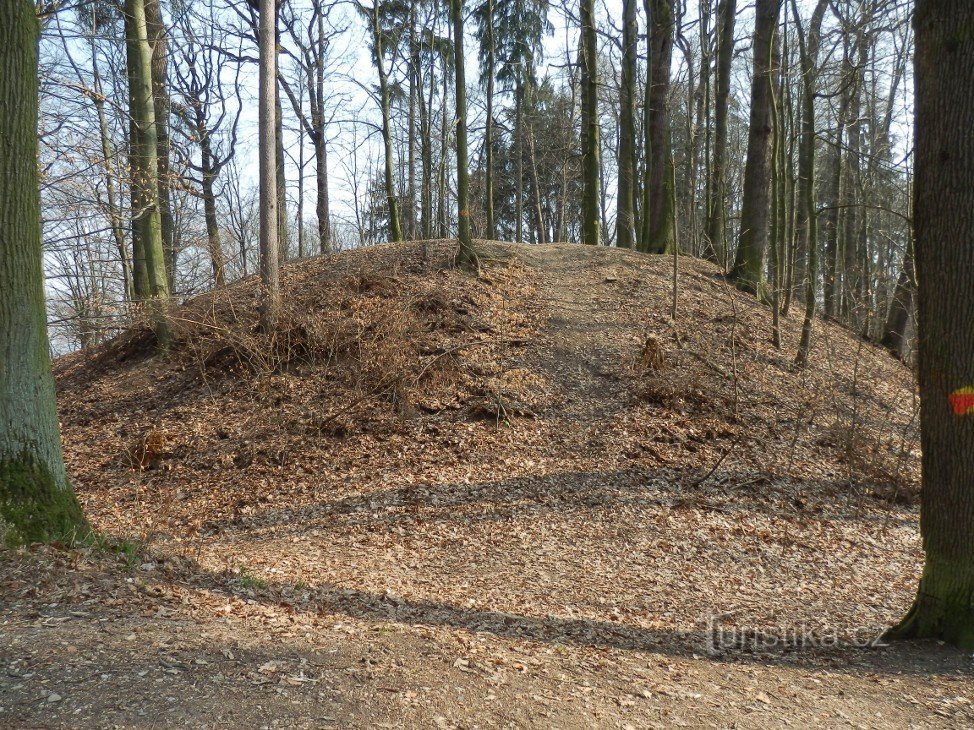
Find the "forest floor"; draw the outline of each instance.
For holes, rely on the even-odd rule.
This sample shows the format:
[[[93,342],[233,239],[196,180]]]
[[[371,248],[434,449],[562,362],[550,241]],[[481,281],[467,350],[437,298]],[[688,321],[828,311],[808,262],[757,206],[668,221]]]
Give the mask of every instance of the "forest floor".
[[[67,461],[79,498],[105,544],[84,551],[52,547],[0,552],[0,727],[609,727],[974,727],[974,667],[971,656],[935,643],[876,644],[875,638],[908,609],[919,575],[917,405],[911,372],[880,350],[820,318],[809,369],[791,366],[800,328],[800,306],[782,320],[782,349],[772,347],[770,309],[731,289],[708,263],[681,259],[678,317],[670,320],[672,259],[576,245],[521,246],[482,242],[484,271],[476,279],[450,269],[450,242],[377,247],[285,267],[286,312],[273,343],[254,328],[256,286],[252,280],[197,298],[178,309],[177,345],[167,357],[151,357],[142,329],[55,364]]]

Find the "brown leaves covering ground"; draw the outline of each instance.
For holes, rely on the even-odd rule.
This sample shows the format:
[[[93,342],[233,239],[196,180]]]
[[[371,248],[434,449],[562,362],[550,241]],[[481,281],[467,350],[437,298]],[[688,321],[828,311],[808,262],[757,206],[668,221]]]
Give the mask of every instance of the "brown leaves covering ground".
[[[71,646],[99,667],[112,660],[126,669],[128,701],[105,716],[132,726],[161,703],[138,670],[185,688],[167,706],[180,722],[418,727],[732,725],[954,726],[972,723],[969,661],[951,650],[923,645],[865,650],[851,645],[902,616],[918,579],[916,405],[911,374],[887,354],[820,320],[810,369],[790,366],[801,324],[796,314],[783,319],[784,349],[772,348],[768,308],[733,290],[706,263],[682,261],[679,320],[669,321],[670,259],[581,246],[481,244],[487,266],[476,281],[449,268],[452,243],[383,246],[285,268],[286,311],[280,336],[271,343],[255,329],[255,283],[246,281],[181,307],[177,349],[165,360],[149,358],[138,331],[94,353],[76,354],[57,363],[68,465],[87,512],[99,530],[147,541],[151,556],[126,579],[96,557],[51,554],[10,556],[0,568],[18,599],[6,615],[12,641],[34,641],[36,674],[54,685],[68,680],[50,659]],[[66,724],[107,712],[88,678],[74,690],[76,704],[40,697],[36,679],[0,698],[20,718],[37,718],[40,706]],[[86,617],[70,617],[52,634],[44,589],[26,587],[31,570],[50,582],[49,592],[113,629],[94,643]],[[707,618],[715,614],[749,646],[707,653]],[[803,646],[794,633],[838,640],[838,646]]]

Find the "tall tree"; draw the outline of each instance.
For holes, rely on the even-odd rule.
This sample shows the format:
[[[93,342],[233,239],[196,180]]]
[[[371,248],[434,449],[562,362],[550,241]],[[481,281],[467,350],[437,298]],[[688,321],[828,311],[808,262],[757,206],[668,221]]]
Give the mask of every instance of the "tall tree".
[[[395,187],[394,172],[394,160],[391,113],[391,92],[385,62],[384,40],[385,36],[380,0],[375,0],[374,5],[368,11],[372,27],[373,38],[372,49],[379,82],[379,99],[382,122],[382,137],[384,149],[384,178],[389,220],[389,236],[391,241],[403,241],[398,200]]]
[[[177,247],[171,195],[170,128],[169,122],[170,107],[168,63],[170,51],[168,44],[168,32],[162,16],[161,0],[146,0],[144,4],[148,38],[151,48],[151,71],[156,129],[160,222],[169,291],[174,290]]]
[[[168,318],[169,290],[166,269],[159,197],[157,150],[158,144],[151,67],[152,53],[148,38],[144,0],[125,0],[125,15],[127,62],[129,75],[131,115],[130,165],[132,178],[133,232],[137,254],[141,259],[147,290],[142,294],[148,296],[158,343],[162,347],[168,346],[170,335]]]
[[[888,633],[889,638],[935,638],[969,649],[974,648],[974,391],[974,326],[974,291],[970,279],[974,261],[971,233],[974,228],[974,118],[974,35],[966,31],[974,27],[974,4],[964,0],[917,0],[915,12],[915,170],[914,203],[915,251],[918,285],[919,381],[921,409],[922,472],[921,525],[925,562],[915,603],[903,621]]]
[[[480,48],[480,57],[482,65],[481,82],[485,88],[486,117],[484,137],[485,171],[485,191],[486,237],[492,240],[497,238],[495,217],[494,186],[494,113],[496,66],[495,13],[495,0],[486,0],[476,10]]]
[[[674,173],[669,106],[670,74],[675,28],[673,0],[652,0],[653,5],[649,35],[651,59],[648,72],[649,103],[647,120],[651,141],[645,156],[648,169],[648,207],[644,210],[642,250],[652,253],[666,253],[675,245],[675,204]]]
[[[0,10],[0,100],[5,110],[0,116],[0,237],[0,542],[12,544],[81,538],[89,531],[68,480],[64,465],[49,358],[42,268],[41,223],[37,169],[38,74],[38,27],[34,4],[28,0],[6,0]]]
[[[750,118],[741,210],[741,220],[736,257],[730,275],[742,290],[758,294],[763,284],[764,259],[768,236],[768,225],[771,160],[772,106],[772,48],[781,0],[756,0]]]
[[[465,75],[465,62],[463,46],[463,0],[450,0],[450,11],[453,30],[455,77],[456,131],[457,196],[458,204],[458,235],[459,241],[458,264],[465,269],[474,271],[477,267],[477,257],[472,245],[469,200],[469,177],[467,139],[467,121]]]
[[[718,10],[718,25],[713,150],[710,170],[708,212],[706,235],[707,242],[706,257],[723,266],[727,266],[726,225],[727,192],[726,177],[726,163],[728,136],[728,122],[732,60],[734,47],[734,34],[736,15],[736,0],[721,0]]]
[[[278,220],[277,123],[277,12],[275,0],[260,0],[258,41],[259,45],[259,140],[260,236],[260,268],[262,285],[261,322],[264,331],[271,332],[276,328],[280,309]]]
[[[582,217],[582,243],[599,246],[601,236],[600,144],[598,110],[598,72],[597,29],[595,23],[594,0],[580,0],[581,45],[582,131],[582,176],[583,180]]]
[[[817,92],[818,58],[821,36],[821,26],[829,0],[819,0],[813,12],[807,35],[804,31],[796,0],[791,0],[799,42],[799,50],[803,84],[801,108],[801,137],[799,153],[798,188],[798,210],[796,222],[796,236],[803,240],[802,248],[807,252],[805,316],[796,361],[799,366],[806,366],[811,345],[811,338],[817,299],[818,259],[817,212],[815,208],[815,99]]]
[[[636,134],[635,125],[635,107],[638,29],[637,20],[637,0],[623,0],[623,53],[620,83],[620,97],[618,163],[617,217],[616,225],[617,247],[633,248],[636,242],[635,219]]]

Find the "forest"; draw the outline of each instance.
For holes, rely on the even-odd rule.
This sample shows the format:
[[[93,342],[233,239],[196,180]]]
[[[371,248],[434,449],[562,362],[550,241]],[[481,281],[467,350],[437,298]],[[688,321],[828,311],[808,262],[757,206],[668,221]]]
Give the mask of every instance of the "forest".
[[[974,725],[974,360],[974,244],[974,4],[961,0],[228,0],[0,0],[0,667],[0,727],[780,727],[961,727]]]

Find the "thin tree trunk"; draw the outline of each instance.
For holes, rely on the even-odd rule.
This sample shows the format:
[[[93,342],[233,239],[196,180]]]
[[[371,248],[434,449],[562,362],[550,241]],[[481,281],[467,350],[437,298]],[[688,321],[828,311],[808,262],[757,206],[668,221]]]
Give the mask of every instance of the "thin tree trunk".
[[[643,109],[643,168],[641,218],[638,234],[637,249],[642,252],[648,252],[651,231],[650,210],[652,206],[651,191],[653,140],[651,119],[652,115],[653,63],[653,53],[652,34],[648,32],[646,39],[647,56],[646,65],[646,81],[644,86]],[[653,0],[643,0],[647,28],[652,28],[654,24]]]
[[[384,176],[389,218],[389,236],[391,241],[398,242],[403,240],[399,211],[394,179],[394,160],[391,125],[390,92],[384,62],[383,39],[379,5],[377,1],[373,8],[373,55],[379,79],[382,126],[382,137],[384,149]]]
[[[637,0],[623,0],[623,54],[621,71],[618,167],[618,185],[616,235],[616,246],[624,248],[633,248],[636,242],[635,219],[635,191],[636,157],[635,106],[638,29],[636,16]]]
[[[216,205],[216,196],[214,188],[214,182],[216,175],[208,132],[198,130],[201,150],[201,171],[202,193],[204,205],[204,215],[212,272],[215,286],[220,287],[225,285],[225,263],[220,236]]]
[[[170,99],[168,91],[168,56],[167,31],[161,15],[160,0],[145,0],[145,11],[148,37],[152,51],[151,68],[157,140],[157,156],[160,220],[169,291],[174,291],[177,252],[178,246],[176,240],[171,195],[170,133],[169,129]]]
[[[819,0],[813,13],[807,36],[804,32],[796,0],[791,0],[799,42],[799,49],[803,83],[801,114],[801,137],[799,154],[798,193],[798,210],[796,220],[796,236],[803,240],[802,248],[807,252],[807,264],[805,268],[805,312],[801,337],[795,360],[796,365],[803,367],[807,365],[811,346],[811,339],[817,302],[818,256],[817,213],[815,206],[815,110],[814,101],[817,90],[818,58],[822,23],[829,0]]]
[[[131,111],[132,123],[137,132],[131,156],[133,195],[133,227],[139,231],[150,305],[158,345],[163,349],[169,346],[170,336],[168,305],[169,293],[161,226],[159,199],[156,123],[151,68],[151,50],[148,40],[143,0],[125,0],[126,42],[129,64],[132,107]]]
[[[485,63],[486,87],[485,167],[485,199],[487,231],[487,238],[494,241],[497,237],[495,218],[494,193],[494,167],[493,152],[494,140],[493,136],[494,120],[495,72],[495,62],[496,46],[494,36],[494,0],[487,0],[486,45]]]
[[[469,179],[467,137],[467,121],[465,75],[465,59],[463,53],[463,23],[462,0],[450,0],[451,18],[453,26],[453,39],[455,74],[456,140],[457,187],[458,209],[458,236],[459,242],[458,265],[465,270],[474,271],[478,268],[477,256],[472,243],[469,206]]]
[[[276,0],[260,0],[259,37],[260,60],[259,67],[259,125],[260,233],[260,268],[262,285],[261,324],[264,332],[272,332],[276,329],[280,313],[279,254],[278,234],[279,230],[277,156],[277,33]]]
[[[726,241],[726,159],[731,69],[734,46],[734,32],[736,16],[736,0],[721,0],[718,12],[718,41],[715,88],[715,114],[713,148],[710,181],[710,197],[708,205],[707,239],[709,244],[706,257],[726,268],[728,261]]]
[[[881,342],[890,352],[898,358],[902,358],[904,354],[905,338],[907,326],[913,307],[913,302],[916,289],[916,281],[914,257],[914,245],[912,240],[909,240],[903,263],[885,324]]]
[[[97,113],[107,199],[109,221],[122,269],[126,301],[133,301],[135,297],[130,261],[126,248],[124,236],[124,228],[117,201],[117,195],[112,163],[114,157],[105,109],[105,99],[102,88],[96,53],[92,46],[92,60],[94,103]]]
[[[583,187],[582,210],[582,243],[599,246],[601,230],[599,174],[600,146],[597,102],[598,80],[597,30],[595,24],[594,0],[580,0],[580,10],[582,57],[581,70],[582,104],[582,179]]]

